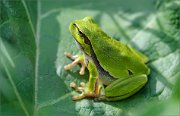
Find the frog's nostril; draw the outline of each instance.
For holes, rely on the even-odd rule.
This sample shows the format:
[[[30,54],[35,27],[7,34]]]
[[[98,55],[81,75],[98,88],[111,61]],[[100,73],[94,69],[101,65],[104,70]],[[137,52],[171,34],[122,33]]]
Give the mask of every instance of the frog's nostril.
[[[74,23],[73,26],[76,27],[78,26]]]

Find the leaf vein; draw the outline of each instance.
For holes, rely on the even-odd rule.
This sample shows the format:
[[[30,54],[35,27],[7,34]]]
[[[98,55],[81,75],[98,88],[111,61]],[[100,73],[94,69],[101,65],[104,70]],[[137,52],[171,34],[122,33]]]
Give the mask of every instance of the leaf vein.
[[[10,73],[8,70],[8,69],[4,63],[3,59],[1,57],[1,62],[7,74],[9,80],[11,84],[17,98],[23,110],[27,116],[29,116],[29,114],[25,106],[19,93],[14,82]]]
[[[62,100],[63,100],[71,95],[73,92],[69,92],[71,93],[68,93],[54,100],[48,101],[39,105],[38,108],[38,110],[41,108],[45,107],[56,104],[57,103],[61,101]]]

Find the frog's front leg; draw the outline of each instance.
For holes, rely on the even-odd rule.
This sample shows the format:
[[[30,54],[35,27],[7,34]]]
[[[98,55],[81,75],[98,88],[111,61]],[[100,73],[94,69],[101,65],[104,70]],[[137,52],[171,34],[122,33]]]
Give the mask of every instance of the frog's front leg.
[[[123,77],[116,80],[109,85],[105,88],[105,95],[103,96],[99,96],[101,97],[97,98],[97,100],[101,100],[112,101],[121,100],[126,98],[129,97],[134,94],[138,91],[146,84],[147,80],[147,75],[141,74],[143,75],[139,75],[128,77],[124,77],[123,79]]]
[[[65,56],[70,59],[74,61],[73,62],[65,66],[64,67],[65,70],[69,70],[75,66],[75,65],[80,64],[81,64],[80,73],[79,71],[80,75],[84,75],[85,70],[86,66],[86,65],[84,61],[84,55],[80,54],[82,55],[79,54],[79,55],[72,56],[72,55],[68,53],[64,53]]]
[[[79,88],[78,86],[77,88],[77,85],[73,82],[69,85],[77,91],[81,92],[82,93],[76,96],[73,96],[73,100],[79,100],[85,98],[95,98],[99,96],[101,87],[102,87],[99,81],[98,75],[99,77],[99,75],[95,66],[93,62],[91,61],[89,61],[87,65],[87,67],[89,71],[89,81],[86,87],[85,83],[81,83]]]

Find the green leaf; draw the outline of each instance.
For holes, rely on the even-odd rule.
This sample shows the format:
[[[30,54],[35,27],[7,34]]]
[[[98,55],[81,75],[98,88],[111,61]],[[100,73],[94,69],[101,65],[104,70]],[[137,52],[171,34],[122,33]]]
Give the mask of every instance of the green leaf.
[[[21,115],[50,116],[67,115],[71,116],[75,115],[92,116],[106,115],[111,116],[118,115],[145,115],[149,116],[153,115],[157,116],[166,114],[171,115],[180,115],[178,107],[180,102],[179,93],[180,61],[180,41],[179,20],[180,2],[177,0],[133,0],[95,1],[96,0],[89,1],[79,0],[75,1],[71,0],[41,0],[37,1],[33,0],[2,0],[0,3],[1,10],[0,25],[0,80],[0,115],[4,116],[9,115]],[[68,85],[73,81],[79,84],[82,81],[87,83],[88,77],[88,71],[84,76],[80,76],[78,66],[69,71],[64,71],[63,66],[71,62],[64,56],[64,52],[75,54],[80,53],[68,29],[69,23],[74,20],[83,18],[86,16],[90,16],[94,18],[97,23],[106,33],[114,38],[123,42],[139,50],[148,56],[150,60],[148,65],[152,71],[148,77],[148,82],[146,86],[136,94],[129,98],[121,101],[111,102],[96,102],[90,99],[85,99],[78,101],[72,101],[71,97],[75,94]]]

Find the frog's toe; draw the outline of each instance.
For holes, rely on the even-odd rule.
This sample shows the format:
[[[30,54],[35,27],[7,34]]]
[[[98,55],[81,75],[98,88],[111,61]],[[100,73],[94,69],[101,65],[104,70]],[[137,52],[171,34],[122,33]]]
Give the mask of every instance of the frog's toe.
[[[79,70],[80,75],[84,75],[85,71],[86,65],[84,62],[84,56],[82,55],[76,55],[74,56],[69,53],[64,53],[65,56],[70,59],[74,61],[73,62],[65,66],[64,65],[64,70],[69,70],[78,64],[81,64],[80,72]]]
[[[99,96],[93,92],[89,92],[85,93],[87,92],[83,92],[80,94],[72,97],[73,100],[80,100],[84,98],[97,98]]]
[[[64,55],[68,58],[72,60],[74,60],[79,56],[75,55],[73,56],[72,54],[68,53],[65,52]]]
[[[81,82],[80,85],[81,87],[85,87],[87,85],[83,82]]]
[[[75,91],[80,92],[84,92],[85,88],[85,83],[83,82],[82,81],[79,87],[75,84],[77,83],[71,82],[70,84],[70,88],[71,86]]]
[[[77,89],[77,86],[75,82],[71,82],[70,84],[70,88],[71,87],[75,89]]]
[[[73,100],[79,100],[85,98],[85,96],[82,92],[82,94],[75,96],[72,97]]]
[[[86,66],[84,62],[81,63],[80,73],[79,71],[80,75],[84,75]]]
[[[65,70],[68,70],[72,68],[79,63],[79,59],[75,59],[73,62],[65,66],[64,67]]]

